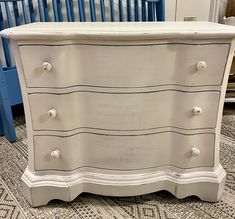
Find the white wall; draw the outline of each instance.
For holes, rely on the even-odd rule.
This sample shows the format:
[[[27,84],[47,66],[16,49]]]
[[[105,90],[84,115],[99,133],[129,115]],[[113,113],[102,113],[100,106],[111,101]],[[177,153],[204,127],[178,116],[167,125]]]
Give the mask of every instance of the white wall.
[[[165,0],[166,12],[166,20],[169,21],[180,21],[189,20],[190,17],[192,20],[203,21],[215,21],[215,23],[218,19],[218,10],[220,5],[219,1],[220,2],[225,0]]]
[[[176,10],[177,4],[177,0],[165,0],[165,19],[168,21],[175,21],[176,17]]]

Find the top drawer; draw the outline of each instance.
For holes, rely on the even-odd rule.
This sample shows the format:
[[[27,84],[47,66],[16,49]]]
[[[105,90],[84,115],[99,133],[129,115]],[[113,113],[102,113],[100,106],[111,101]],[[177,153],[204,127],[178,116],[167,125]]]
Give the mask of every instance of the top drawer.
[[[199,44],[201,45],[189,44],[172,43],[168,44],[130,46],[90,45],[60,45],[52,46],[32,45],[20,46],[20,52],[26,80],[27,87],[62,88],[80,85],[85,86],[124,87],[128,88],[137,87],[164,85],[199,86],[210,85],[220,85],[222,82],[223,75],[229,50],[229,44]]]

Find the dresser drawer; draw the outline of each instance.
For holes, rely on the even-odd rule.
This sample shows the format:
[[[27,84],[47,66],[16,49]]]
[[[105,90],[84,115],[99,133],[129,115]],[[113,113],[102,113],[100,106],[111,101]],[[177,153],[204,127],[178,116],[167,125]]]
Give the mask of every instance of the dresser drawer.
[[[136,46],[114,46],[92,45],[71,45],[49,46],[20,46],[20,51],[27,87],[46,87],[59,88],[77,86],[125,87],[129,88],[173,84],[184,86],[221,85],[224,70],[229,49],[229,44],[211,44],[197,45],[178,43],[173,43],[169,44],[148,45]]]
[[[39,94],[35,93],[29,95],[29,100],[33,126],[33,130],[45,130],[68,131],[84,127],[88,128],[110,130],[136,130],[149,129],[161,127],[176,127],[184,129],[215,128],[216,126],[217,113],[220,95],[220,92],[187,92],[171,90],[166,90],[161,92],[139,93],[111,93],[85,92],[76,92],[65,94]]]
[[[214,134],[184,135],[172,132],[164,132],[155,134],[131,136],[120,136],[100,135],[89,133],[85,133],[74,135],[70,137],[42,136],[34,136],[35,150],[35,170],[73,170],[77,168],[85,166],[108,169],[118,169],[122,170],[133,169],[140,169],[149,168],[166,165],[170,165],[182,168],[202,167],[213,166],[213,157],[214,153],[213,149],[214,143]]]

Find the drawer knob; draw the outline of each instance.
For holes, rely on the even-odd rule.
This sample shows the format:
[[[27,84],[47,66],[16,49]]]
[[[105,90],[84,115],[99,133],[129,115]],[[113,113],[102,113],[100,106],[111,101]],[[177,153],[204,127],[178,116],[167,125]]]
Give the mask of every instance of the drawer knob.
[[[194,116],[197,116],[202,114],[203,110],[199,107],[195,106],[195,108],[194,106],[192,112]]]
[[[60,150],[56,149],[51,152],[51,157],[54,159],[58,159],[60,156]]]
[[[50,70],[51,72],[52,66],[49,62],[43,62],[42,66],[43,64],[43,68],[44,70],[49,72]]]
[[[54,109],[52,109],[48,111],[48,116],[51,118],[55,118],[57,114],[56,110]]]
[[[199,156],[200,154],[200,150],[198,148],[194,147],[192,149],[192,156]]]
[[[204,61],[200,61],[197,63],[197,67],[198,71],[202,71],[206,70],[207,66],[207,63]]]

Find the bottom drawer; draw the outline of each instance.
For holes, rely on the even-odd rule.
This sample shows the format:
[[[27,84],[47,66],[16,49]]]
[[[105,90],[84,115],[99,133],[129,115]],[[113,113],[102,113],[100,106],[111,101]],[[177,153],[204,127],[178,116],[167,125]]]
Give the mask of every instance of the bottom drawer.
[[[80,167],[88,166],[98,168],[118,170],[128,170],[150,168],[165,165],[170,165],[182,168],[187,168],[213,166],[214,142],[215,134],[207,134],[185,135],[173,132],[162,132],[164,133],[130,136],[115,136],[87,133],[81,133],[69,137],[47,136],[34,136],[35,170],[66,170],[64,171],[74,170]]]

